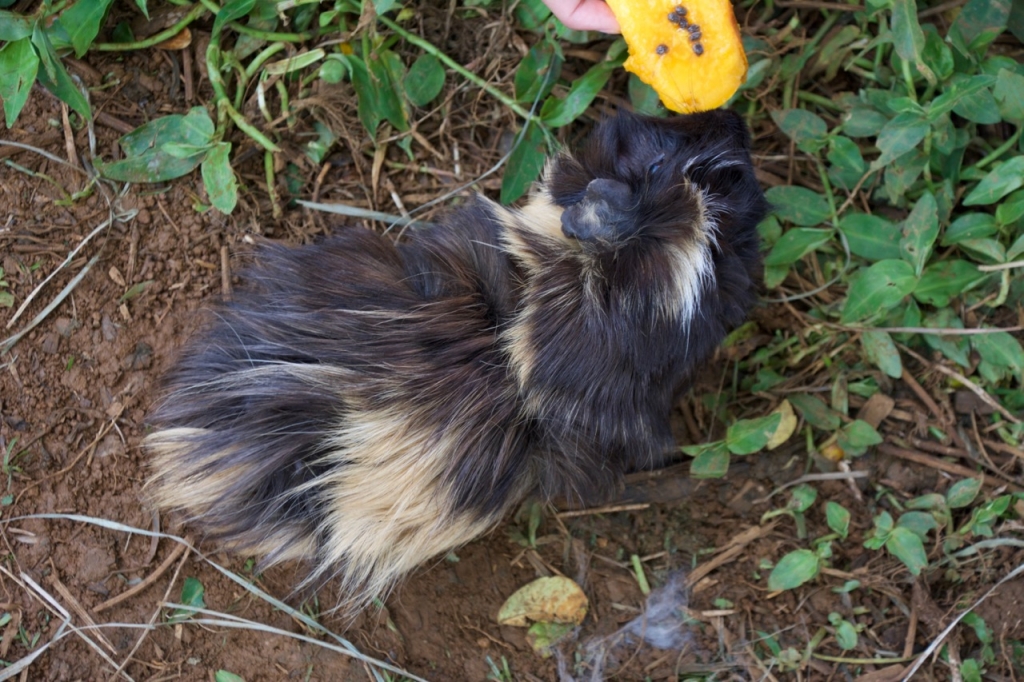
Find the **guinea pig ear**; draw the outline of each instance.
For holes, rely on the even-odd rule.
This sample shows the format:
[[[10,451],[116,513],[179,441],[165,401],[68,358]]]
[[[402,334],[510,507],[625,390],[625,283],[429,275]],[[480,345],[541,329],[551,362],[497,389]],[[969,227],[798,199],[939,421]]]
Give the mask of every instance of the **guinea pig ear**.
[[[590,175],[575,157],[565,152],[553,157],[546,162],[542,183],[555,204],[563,208],[576,203],[581,200],[591,179]]]

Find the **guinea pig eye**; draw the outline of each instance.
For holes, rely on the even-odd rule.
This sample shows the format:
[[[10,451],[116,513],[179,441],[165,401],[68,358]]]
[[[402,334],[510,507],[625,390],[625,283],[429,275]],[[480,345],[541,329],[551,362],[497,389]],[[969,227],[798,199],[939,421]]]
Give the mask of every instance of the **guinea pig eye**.
[[[648,173],[653,175],[658,171],[662,164],[665,158],[665,154],[662,153],[651,163],[648,169]]]

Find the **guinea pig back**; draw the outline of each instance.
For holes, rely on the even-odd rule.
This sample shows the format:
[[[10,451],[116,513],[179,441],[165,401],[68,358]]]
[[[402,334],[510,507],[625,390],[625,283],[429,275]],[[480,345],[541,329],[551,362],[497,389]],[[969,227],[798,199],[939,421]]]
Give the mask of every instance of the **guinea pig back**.
[[[488,531],[530,491],[587,504],[611,496],[625,472],[658,465],[674,446],[668,423],[674,402],[728,331],[742,322],[753,301],[759,248],[755,228],[767,209],[750,164],[748,135],[741,119],[727,110],[663,119],[620,114],[601,123],[578,152],[550,159],[542,181],[522,208],[507,208],[478,196],[399,244],[365,229],[348,228],[313,246],[261,245],[235,296],[214,306],[204,327],[188,342],[167,379],[167,392],[152,418],[155,429],[145,442],[154,471],[148,489],[158,508],[182,510],[191,524],[225,547],[264,558],[263,566],[290,559],[309,559],[313,581],[337,576],[353,607],[384,593],[409,570]]]

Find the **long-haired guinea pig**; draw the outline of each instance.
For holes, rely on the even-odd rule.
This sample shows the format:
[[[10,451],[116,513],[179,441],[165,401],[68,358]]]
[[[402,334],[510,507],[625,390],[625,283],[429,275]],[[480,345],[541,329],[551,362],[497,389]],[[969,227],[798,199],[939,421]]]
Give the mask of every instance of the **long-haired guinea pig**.
[[[313,579],[339,578],[352,607],[385,592],[408,571],[489,531],[531,491],[588,504],[612,495],[625,472],[659,465],[674,446],[668,423],[674,402],[728,331],[742,322],[755,297],[758,245],[755,227],[767,210],[749,158],[749,137],[741,118],[730,111],[714,111],[664,120],[620,114],[601,123],[576,155],[565,153],[549,160],[542,181],[523,208],[507,208],[478,196],[400,244],[367,230],[351,227],[311,247],[262,246],[244,276],[247,285],[215,308],[205,328],[187,344],[169,378],[168,394],[152,419],[157,428],[146,440],[154,473],[149,489],[160,508],[185,510],[190,522],[225,547],[264,557],[264,566],[297,557],[311,560]]]

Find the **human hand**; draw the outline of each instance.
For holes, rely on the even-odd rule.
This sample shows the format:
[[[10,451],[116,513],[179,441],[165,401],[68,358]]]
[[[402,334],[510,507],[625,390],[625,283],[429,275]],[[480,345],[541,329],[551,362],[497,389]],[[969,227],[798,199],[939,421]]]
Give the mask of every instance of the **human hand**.
[[[555,16],[568,28],[576,30],[595,30],[603,32],[616,34],[620,32],[619,24],[604,0],[543,0]]]

